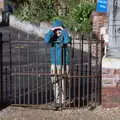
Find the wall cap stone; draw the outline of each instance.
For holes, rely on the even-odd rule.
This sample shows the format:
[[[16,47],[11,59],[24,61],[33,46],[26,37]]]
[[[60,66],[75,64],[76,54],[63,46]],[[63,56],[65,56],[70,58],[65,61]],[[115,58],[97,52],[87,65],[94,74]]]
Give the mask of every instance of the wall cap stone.
[[[33,24],[31,23],[26,21],[22,21],[18,19],[13,15],[10,15],[10,26],[17,29],[27,33],[33,34],[38,36],[42,38],[43,38],[46,32],[48,32],[48,31],[51,27],[50,23],[46,22],[40,22],[40,23],[36,25],[37,24]],[[0,15],[0,21],[2,21],[2,17]]]
[[[102,63],[102,68],[115,69],[120,69],[120,59],[118,58],[104,57],[103,56]]]

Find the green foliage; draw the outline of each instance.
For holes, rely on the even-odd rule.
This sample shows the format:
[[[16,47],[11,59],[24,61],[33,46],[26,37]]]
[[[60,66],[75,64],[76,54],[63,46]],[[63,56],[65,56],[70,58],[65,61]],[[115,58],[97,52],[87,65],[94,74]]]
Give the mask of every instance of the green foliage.
[[[76,7],[71,9],[69,14],[67,15],[69,16],[60,16],[52,18],[52,22],[53,21],[57,19],[62,20],[65,24],[66,27],[71,30],[74,31],[90,32],[92,28],[90,17],[91,13],[95,8],[95,4],[87,2],[86,3],[84,2],[85,3],[81,3]]]
[[[85,3],[80,3],[77,7],[72,9],[70,13],[71,19],[72,20],[74,24],[73,29],[76,31],[82,31],[87,32],[91,30],[91,24],[90,17],[91,13],[95,8],[95,4],[87,2]]]
[[[75,0],[76,2],[78,5],[76,5],[73,7],[72,6],[73,3],[75,4],[76,3],[74,2],[72,3],[72,2],[70,3],[71,5],[69,14],[66,16],[57,16],[57,13],[55,11],[55,2],[59,2],[59,0],[25,0],[19,7],[15,13],[17,17],[18,17],[23,20],[26,20],[32,22],[50,21],[53,21],[57,19],[62,20],[65,24],[65,26],[69,29],[73,31],[78,31],[87,32],[91,31],[92,27],[90,19],[90,15],[91,13],[95,8],[95,3],[88,2],[80,2],[81,1],[82,0]],[[79,2],[81,3],[78,4],[78,2]],[[68,0],[71,1],[73,0]]]
[[[78,23],[84,22],[87,21],[91,13],[94,8],[95,7],[93,3],[80,3],[77,7],[72,9],[71,14],[73,19]]]
[[[29,1],[25,2],[18,6],[20,7],[16,10],[15,15],[20,18],[20,19],[25,20],[32,22],[48,21],[53,17],[56,15],[53,5],[53,4],[52,0],[27,0]]]

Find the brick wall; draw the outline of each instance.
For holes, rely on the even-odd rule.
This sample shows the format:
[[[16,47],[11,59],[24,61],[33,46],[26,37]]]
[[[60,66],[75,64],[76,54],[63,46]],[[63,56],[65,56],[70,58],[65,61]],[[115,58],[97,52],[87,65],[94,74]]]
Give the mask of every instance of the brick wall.
[[[102,89],[102,106],[106,108],[116,107],[120,107],[120,88],[110,87],[106,87]]]
[[[97,40],[102,40],[102,49],[99,43],[98,48],[100,49],[97,51],[102,52],[102,55],[100,54],[100,52],[98,58],[100,56],[104,57],[102,56],[104,56],[105,44],[103,43],[105,43],[104,39],[101,39],[100,32],[101,32],[101,28],[104,26],[107,26],[108,22],[108,19],[107,14],[101,13],[100,13],[93,11],[91,16],[93,27],[93,31],[95,38],[99,39]],[[93,51],[92,52],[93,56],[96,56],[96,45],[93,45],[92,48]],[[101,49],[103,50],[100,50]]]
[[[112,64],[108,64],[108,67],[103,65],[102,68],[102,106],[107,108],[114,107],[120,107],[120,70],[119,68],[117,69],[113,67],[109,68],[109,66],[113,64],[111,61],[111,60],[107,61],[103,61],[105,62],[109,62]],[[93,11],[92,15],[93,31],[95,35],[99,40],[100,38],[100,33],[101,27],[106,26],[108,23],[107,15],[105,14],[94,12]],[[96,47],[94,44],[92,50],[94,51],[92,52],[95,57],[96,55]],[[104,45],[105,45],[104,43],[103,47],[104,49]]]
[[[93,27],[93,31],[96,37],[99,38],[100,38],[100,28],[106,24],[108,23],[107,15],[108,14],[100,13],[93,11],[91,16]]]
[[[104,84],[101,84],[105,87],[107,87],[108,86],[117,88],[120,87],[120,69],[114,69],[110,68],[112,69],[108,68],[103,68],[102,71],[102,83]]]
[[[3,3],[4,0],[0,0],[0,9],[3,9],[4,5],[4,1]]]
[[[120,69],[104,68],[102,70],[102,106],[107,108],[116,107],[120,107]]]
[[[104,45],[100,45],[105,43],[99,41],[99,43],[97,44],[92,44],[92,48],[91,52],[93,57],[97,57],[98,55],[98,58],[102,58],[104,55],[104,48],[102,46]]]

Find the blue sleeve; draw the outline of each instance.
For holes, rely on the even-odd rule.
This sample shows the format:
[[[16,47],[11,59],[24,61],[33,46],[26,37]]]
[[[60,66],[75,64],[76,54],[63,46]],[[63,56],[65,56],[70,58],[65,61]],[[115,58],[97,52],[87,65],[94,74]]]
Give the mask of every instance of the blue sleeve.
[[[45,43],[51,43],[51,39],[54,35],[54,33],[51,29],[47,34],[46,32],[44,39]]]
[[[71,39],[72,40],[69,34],[66,30],[63,30],[62,32],[64,39],[64,44],[66,44],[71,43]]]

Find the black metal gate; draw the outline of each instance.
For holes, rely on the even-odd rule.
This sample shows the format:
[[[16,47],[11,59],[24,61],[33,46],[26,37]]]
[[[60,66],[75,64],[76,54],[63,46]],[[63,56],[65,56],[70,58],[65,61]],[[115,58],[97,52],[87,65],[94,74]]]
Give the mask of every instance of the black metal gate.
[[[3,103],[26,105],[33,105],[48,104],[57,103],[54,99],[54,95],[53,84],[55,84],[51,82],[51,78],[53,75],[50,71],[50,45],[45,44],[43,40],[33,35],[26,34],[17,30],[15,33],[9,32],[0,32],[0,53],[1,51],[0,58],[0,102]],[[74,107],[89,106],[90,104],[99,105],[101,102],[101,64],[102,52],[101,41],[93,38],[91,34],[86,34],[72,33],[72,43],[69,45],[70,55],[69,75],[63,74],[56,74],[53,76],[57,76],[62,79],[67,79],[70,81],[66,83],[66,89],[67,99],[69,103],[66,107]],[[61,107],[63,105],[61,101]]]

